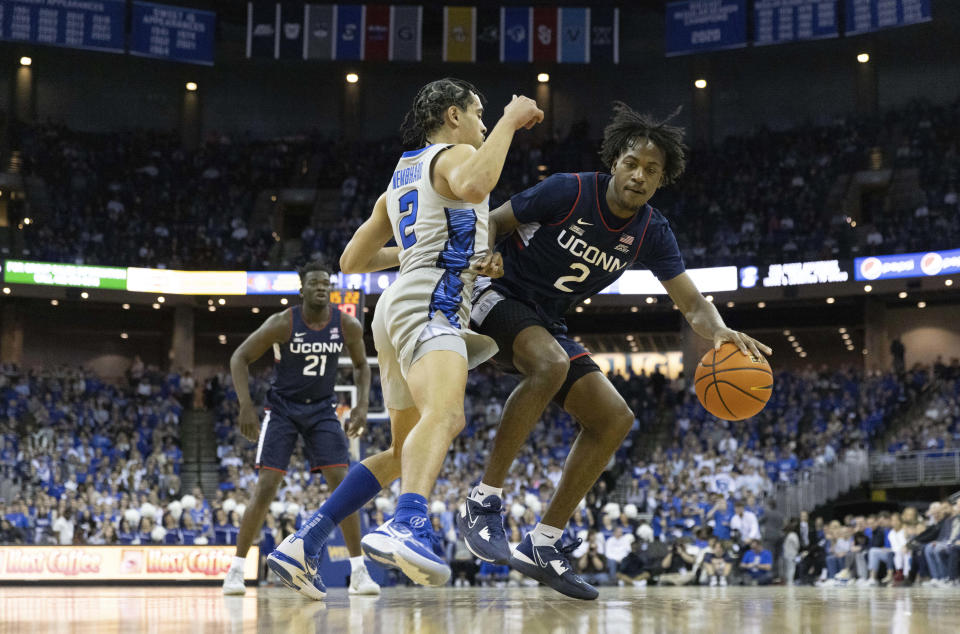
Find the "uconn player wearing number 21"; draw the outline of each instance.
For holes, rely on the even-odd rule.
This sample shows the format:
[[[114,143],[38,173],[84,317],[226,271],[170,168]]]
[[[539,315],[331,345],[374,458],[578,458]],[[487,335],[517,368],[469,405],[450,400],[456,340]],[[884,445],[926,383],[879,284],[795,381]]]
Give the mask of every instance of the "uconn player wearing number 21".
[[[472,328],[495,339],[500,350],[494,360],[506,370],[524,376],[508,399],[482,481],[471,493],[457,518],[468,549],[483,560],[501,562],[570,596],[583,599],[595,599],[598,591],[574,573],[566,556],[577,543],[561,546],[562,533],[576,507],[596,481],[630,429],[635,416],[583,347],[567,336],[564,315],[572,306],[601,291],[634,265],[641,264],[653,272],[696,332],[718,346],[729,340],[745,354],[771,353],[771,349],[747,336],[727,328],[713,304],[702,297],[685,270],[675,237],[665,217],[647,203],[659,187],[677,181],[684,169],[683,129],[635,112],[623,103],[615,104],[613,122],[605,129],[601,156],[611,173],[555,174],[491,212],[490,237],[507,236],[502,246],[505,273],[501,278],[477,284]],[[567,458],[557,490],[540,522],[510,554],[501,516],[502,486],[512,462],[551,399],[575,417],[582,427]]]
[[[236,555],[224,584],[225,594],[244,594],[243,563],[255,535],[260,532],[268,509],[287,470],[298,436],[302,437],[312,473],[321,472],[334,491],[346,477],[349,458],[346,434],[336,415],[335,383],[340,356],[345,347],[353,363],[358,398],[347,425],[347,434],[358,437],[365,429],[369,395],[370,373],[362,336],[363,328],[358,320],[332,307],[329,301],[330,271],[314,261],[300,270],[302,304],[272,315],[238,347],[231,359],[231,372],[240,405],[239,420],[242,434],[257,443],[256,462],[259,474],[253,500],[244,513],[237,539]],[[267,562],[286,584],[315,599],[325,596],[325,588],[317,572],[319,552],[294,566],[287,560]],[[351,558],[350,594],[379,594],[379,586],[373,582],[364,566],[360,544],[360,524],[356,514],[344,518],[340,524]],[[264,419],[260,422],[250,396],[248,366],[272,348],[274,352],[275,368]]]
[[[378,300],[372,326],[385,402],[391,419],[392,446],[352,468],[343,484],[296,534],[276,548],[280,553],[317,552],[337,521],[363,506],[399,476],[401,492],[393,519],[362,538],[363,553],[379,562],[401,569],[414,583],[443,586],[450,577],[450,567],[432,551],[426,501],[451,444],[464,425],[464,394],[468,369],[490,358],[497,351],[493,340],[468,329],[471,290],[478,273],[501,275],[497,259],[489,256],[487,230],[489,193],[498,182],[507,152],[517,129],[530,128],[543,119],[543,113],[530,98],[514,97],[485,141],[482,98],[476,88],[460,79],[442,79],[427,84],[418,93],[403,126],[405,143],[416,148],[402,155],[384,193],[345,249],[339,264],[345,273],[362,273],[400,266],[399,277]],[[385,247],[392,237],[398,246]]]

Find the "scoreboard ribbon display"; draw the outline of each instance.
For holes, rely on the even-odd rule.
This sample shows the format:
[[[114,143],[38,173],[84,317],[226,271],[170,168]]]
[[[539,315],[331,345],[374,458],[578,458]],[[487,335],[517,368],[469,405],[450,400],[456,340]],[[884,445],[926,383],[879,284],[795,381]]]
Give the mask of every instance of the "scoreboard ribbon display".
[[[747,43],[747,19],[746,0],[681,0],[668,3],[666,11],[666,55],[671,56],[710,51],[745,47]]]
[[[214,45],[215,13],[159,4],[135,1],[132,5],[132,27],[130,47],[130,54],[206,65],[213,65]]]
[[[3,0],[0,4],[0,40],[21,41],[39,44],[112,52],[123,53],[125,45],[126,0],[101,0],[77,2],[66,2],[62,0]]]

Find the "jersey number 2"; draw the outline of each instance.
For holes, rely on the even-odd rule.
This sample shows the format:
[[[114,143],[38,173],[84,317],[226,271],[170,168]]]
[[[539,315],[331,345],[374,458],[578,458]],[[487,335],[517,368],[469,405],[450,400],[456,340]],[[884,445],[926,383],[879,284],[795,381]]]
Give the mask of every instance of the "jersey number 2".
[[[327,355],[317,356],[319,355],[307,355],[304,359],[308,362],[303,371],[303,375],[308,376],[314,376],[323,375],[325,372],[325,368],[327,359]],[[319,372],[315,369],[319,363],[320,367]]]
[[[403,214],[409,210],[408,214],[400,218],[398,225],[398,230],[400,235],[402,247],[406,250],[416,243],[417,239],[413,226],[416,222],[418,210],[418,189],[413,189],[400,197],[399,202],[400,213]]]
[[[585,265],[581,263],[573,263],[569,267],[576,271],[580,271],[580,275],[569,275],[559,277],[554,284],[555,288],[565,292],[574,292],[574,289],[570,288],[566,283],[582,282],[586,279],[590,272],[590,269]]]

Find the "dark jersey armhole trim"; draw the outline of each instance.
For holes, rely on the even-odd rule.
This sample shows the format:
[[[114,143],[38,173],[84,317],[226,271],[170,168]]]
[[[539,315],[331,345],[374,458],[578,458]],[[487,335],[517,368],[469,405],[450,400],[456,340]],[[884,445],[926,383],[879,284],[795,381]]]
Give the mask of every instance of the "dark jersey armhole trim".
[[[290,310],[290,321],[289,332],[288,336],[287,341],[291,340],[293,335],[295,318],[294,313],[296,307],[292,307]]]
[[[653,208],[652,210],[652,206],[649,211],[647,220],[642,233],[638,242],[637,248],[633,258],[632,257],[631,264],[637,259],[640,249],[642,245],[649,225],[652,218]]]
[[[559,221],[554,223],[546,223],[546,226],[556,226],[561,224],[565,222],[571,215],[576,208],[579,202],[581,196],[582,190],[582,185],[580,176],[578,173],[574,173],[577,179],[578,183],[578,192],[577,197],[574,203],[571,207],[567,214]]]

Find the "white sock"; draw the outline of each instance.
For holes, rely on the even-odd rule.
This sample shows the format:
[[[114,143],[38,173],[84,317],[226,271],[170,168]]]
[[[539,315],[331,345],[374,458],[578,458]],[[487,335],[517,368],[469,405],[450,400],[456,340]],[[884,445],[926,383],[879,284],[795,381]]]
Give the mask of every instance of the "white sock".
[[[493,487],[482,482],[473,489],[470,498],[479,503],[482,503],[485,498],[490,495],[495,495],[498,497],[502,498],[503,489],[494,487]]]
[[[546,525],[542,523],[538,523],[534,529],[530,534],[534,546],[550,546],[556,544],[562,536],[563,529]]]
[[[362,554],[361,556],[351,557],[350,556],[351,574],[357,573],[360,570],[364,569],[365,566]]]
[[[242,571],[245,565],[245,557],[234,556],[231,565],[231,569],[238,569]]]

